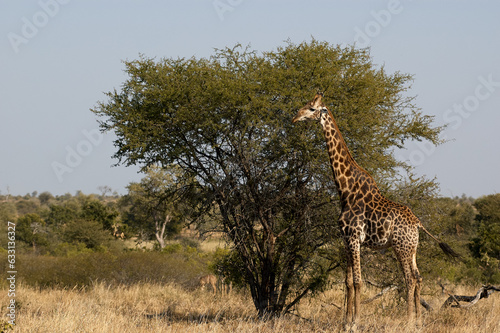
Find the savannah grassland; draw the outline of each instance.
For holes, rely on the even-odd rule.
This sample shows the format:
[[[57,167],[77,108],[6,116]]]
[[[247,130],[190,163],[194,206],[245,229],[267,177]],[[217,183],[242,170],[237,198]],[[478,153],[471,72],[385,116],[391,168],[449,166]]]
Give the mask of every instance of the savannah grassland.
[[[233,292],[229,295],[218,295],[214,297],[210,291],[197,289],[187,289],[173,283],[161,284],[140,283],[129,286],[112,286],[100,282],[86,288],[62,289],[51,288],[41,289],[19,285],[16,299],[18,303],[16,332],[240,332],[342,332],[342,310],[336,307],[343,306],[343,285],[336,285],[330,290],[313,298],[304,300],[296,309],[293,315],[287,315],[277,319],[262,321],[257,318],[250,298],[245,292]],[[433,295],[424,295],[424,299],[434,307],[434,311],[423,313],[422,325],[418,328],[407,323],[405,316],[405,303],[397,298],[395,293],[389,293],[369,304],[363,306],[361,318],[357,328],[361,332],[500,332],[500,295],[492,294],[489,298],[480,300],[476,305],[468,309],[448,308],[440,311],[441,305],[448,296],[440,293]],[[476,293],[476,288],[456,287],[455,293],[472,295]],[[375,288],[365,287],[364,300],[374,295],[378,292]],[[0,301],[4,310],[8,300],[6,291],[2,290]]]
[[[128,258],[137,274],[149,267],[161,267],[161,259],[176,269],[176,275],[160,270],[147,272],[148,276],[161,275],[161,279],[144,282],[144,278],[137,275],[135,281],[130,276],[117,282],[109,283],[97,279],[89,284],[77,287],[43,286],[38,286],[26,277],[16,283],[16,324],[14,332],[206,332],[343,332],[344,286],[340,279],[332,283],[331,288],[325,292],[302,300],[292,313],[276,319],[260,320],[257,316],[249,292],[242,290],[234,290],[228,295],[218,293],[215,297],[211,290],[201,290],[195,283],[202,272],[196,271],[198,256],[162,257],[149,251],[148,262],[143,263],[144,259],[133,253]],[[406,321],[406,303],[403,299],[403,293],[391,291],[369,303],[363,305],[357,331],[362,332],[500,332],[500,293],[495,293],[468,309],[449,308],[439,309],[447,297],[435,281],[424,281],[422,296],[434,309],[429,312],[423,309],[422,324],[418,327]],[[80,275],[89,276],[93,266],[84,267],[83,261],[72,267],[63,261],[57,261],[62,268],[74,271],[69,272],[48,267],[48,260],[43,266],[52,276],[45,276],[46,282],[58,275],[61,279],[66,278],[78,281]],[[9,299],[7,288],[3,284],[0,293],[0,301],[2,317],[0,333],[4,327]],[[447,285],[448,290],[457,295],[475,295],[480,286],[459,286]],[[29,262],[21,257],[26,266],[19,268],[30,275],[39,275],[36,265],[47,259],[34,256],[35,261]],[[363,289],[362,301],[374,297],[381,289],[366,284]],[[221,244],[203,245],[203,251],[209,252]],[[102,256],[96,262],[100,268],[108,256]],[[42,281],[43,276],[39,276],[36,281]]]
[[[20,256],[16,262],[21,278],[16,281],[16,325],[13,330],[7,326],[7,306],[10,300],[4,277],[0,283],[0,332],[205,332],[284,332],[343,332],[344,293],[343,274],[340,270],[332,280],[331,286],[326,292],[304,298],[291,313],[275,319],[262,320],[258,318],[249,292],[245,290],[234,290],[228,295],[218,294],[214,296],[212,290],[202,290],[197,285],[198,276],[206,273],[208,255],[224,244],[214,241],[201,244],[201,250],[166,254],[155,251],[119,253],[84,253],[71,257]],[[489,332],[500,332],[500,293],[495,293],[468,309],[449,308],[441,309],[441,305],[448,297],[434,280],[424,280],[422,296],[434,309],[428,312],[422,308],[422,322],[420,326],[408,323],[406,316],[406,305],[403,292],[391,291],[369,303],[362,305],[360,320],[356,328],[358,332]],[[481,285],[457,285],[446,284],[446,288],[455,295],[475,295]],[[361,301],[368,300],[380,293],[381,289],[365,284]],[[80,285],[71,287],[73,281]]]

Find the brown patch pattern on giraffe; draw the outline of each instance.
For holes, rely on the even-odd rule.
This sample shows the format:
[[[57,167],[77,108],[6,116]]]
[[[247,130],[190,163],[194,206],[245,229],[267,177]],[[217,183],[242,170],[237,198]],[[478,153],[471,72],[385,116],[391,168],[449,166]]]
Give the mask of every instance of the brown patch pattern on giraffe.
[[[407,316],[412,317],[415,311],[416,318],[420,318],[420,289],[422,280],[416,264],[416,254],[419,237],[418,229],[421,228],[435,240],[438,240],[424,228],[419,220],[408,207],[391,201],[382,195],[371,175],[357,164],[353,158],[331,113],[322,101],[322,94],[318,93],[313,99],[297,112],[292,122],[307,120],[319,120],[323,129],[335,182],[339,192],[341,204],[341,215],[339,219],[339,225],[346,249],[347,260],[346,283],[347,301],[346,318],[347,322],[356,321],[359,315],[360,301],[360,290],[362,285],[360,255],[360,246],[364,245],[376,249],[393,248],[403,272],[407,289]],[[444,243],[440,243],[441,248],[448,254],[455,254]]]

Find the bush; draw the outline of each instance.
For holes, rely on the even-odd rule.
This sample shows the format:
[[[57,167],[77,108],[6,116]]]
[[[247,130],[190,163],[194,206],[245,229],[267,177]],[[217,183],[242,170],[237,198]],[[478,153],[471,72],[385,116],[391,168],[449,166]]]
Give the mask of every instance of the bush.
[[[73,257],[83,253],[90,253],[94,252],[92,250],[87,248],[87,246],[83,243],[71,243],[63,242],[65,243],[60,243],[55,246],[51,251],[51,254],[55,256],[62,257]]]
[[[116,254],[108,252],[83,252],[77,247],[68,244],[60,246],[60,250],[64,257],[29,255],[18,254],[16,264],[19,280],[25,284],[42,288],[49,287],[58,287],[65,288],[82,287],[90,285],[97,281],[109,284],[118,284],[129,285],[141,282],[162,283],[173,282],[182,286],[190,288],[196,286],[198,277],[207,271],[207,265],[210,257],[188,248],[182,249],[174,253],[156,252],[141,252],[137,251],[121,252]],[[7,264],[7,255],[4,251],[0,256],[0,261]],[[6,268],[0,274],[1,281],[6,281]]]
[[[165,246],[162,250],[162,252],[171,254],[174,253],[179,253],[183,250],[183,246],[180,244],[176,243],[174,244],[169,244]]]
[[[63,229],[63,237],[67,242],[72,243],[81,243],[85,244],[87,248],[93,249],[97,249],[104,246],[108,244],[112,237],[111,236],[108,231],[104,230],[102,224],[96,221],[91,220],[77,219],[66,224]]]

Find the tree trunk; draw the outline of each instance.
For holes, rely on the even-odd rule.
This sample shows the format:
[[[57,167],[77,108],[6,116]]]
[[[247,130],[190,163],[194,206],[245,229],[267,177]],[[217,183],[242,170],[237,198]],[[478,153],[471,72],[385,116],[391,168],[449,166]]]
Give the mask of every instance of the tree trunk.
[[[165,241],[165,230],[167,223],[169,223],[171,219],[170,215],[166,215],[165,219],[161,224],[156,218],[155,221],[155,235],[160,247],[160,249],[162,249],[166,246]]]
[[[254,303],[258,311],[259,317],[264,318],[272,317],[282,313],[283,307],[278,301],[278,295],[276,281],[277,268],[275,266],[275,241],[276,239],[272,232],[265,232],[264,230],[262,245],[263,251],[261,252],[263,255],[260,259],[260,283],[256,282],[254,288],[256,292],[252,294]]]

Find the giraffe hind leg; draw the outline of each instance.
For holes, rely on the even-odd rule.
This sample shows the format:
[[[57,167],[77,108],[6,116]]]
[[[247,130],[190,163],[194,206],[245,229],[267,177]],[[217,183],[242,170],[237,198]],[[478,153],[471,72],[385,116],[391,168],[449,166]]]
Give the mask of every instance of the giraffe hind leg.
[[[415,308],[417,300],[415,296],[416,296],[417,292],[417,280],[415,276],[415,272],[413,268],[412,261],[411,257],[405,255],[401,252],[396,249],[396,254],[402,270],[403,272],[405,282],[407,291],[407,315],[409,319],[412,319],[415,313]]]
[[[413,274],[415,281],[415,287],[414,298],[416,315],[416,319],[419,320],[421,316],[420,294],[422,279],[421,274],[420,276],[419,271],[416,262],[416,252],[414,252],[412,258],[412,268]]]

